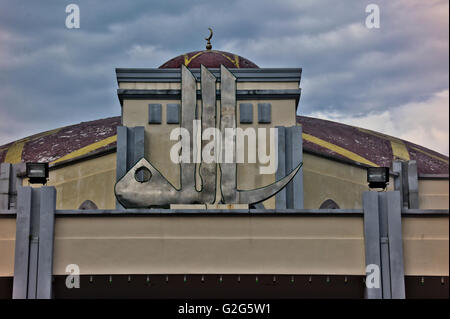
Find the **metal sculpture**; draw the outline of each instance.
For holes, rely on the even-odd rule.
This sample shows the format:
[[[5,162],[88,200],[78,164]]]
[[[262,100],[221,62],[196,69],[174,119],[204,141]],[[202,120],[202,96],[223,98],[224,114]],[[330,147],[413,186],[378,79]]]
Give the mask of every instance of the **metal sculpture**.
[[[213,31],[212,28],[208,28],[209,32],[210,30],[210,35],[206,38],[204,39],[207,41],[206,48],[207,50],[211,50],[212,48],[211,42],[210,41],[213,35]]]
[[[180,186],[179,190],[173,185],[150,163],[144,158],[140,159],[115,185],[115,193],[118,200],[125,208],[165,207],[171,204],[212,204],[218,202],[226,204],[253,204],[261,202],[273,196],[285,187],[294,177],[301,167],[302,162],[286,176],[273,184],[253,190],[238,190],[237,185],[235,151],[231,163],[208,163],[202,162],[198,165],[193,159],[199,154],[190,153],[190,161],[180,163]],[[236,128],[236,77],[222,64],[221,71],[220,117],[220,129],[231,128]],[[181,68],[182,87],[181,92],[181,127],[186,128],[191,137],[195,135],[193,124],[196,119],[197,110],[196,83],[195,77],[184,64]],[[201,71],[201,95],[202,99],[201,120],[201,126],[202,132],[207,128],[216,126],[216,78],[206,67],[202,66]],[[144,182],[136,178],[136,174],[144,169],[149,171]],[[223,153],[228,142],[235,146],[235,137],[225,136],[225,139],[233,139],[220,144]],[[199,169],[201,184],[196,189],[196,179],[197,169]],[[217,179],[220,175],[220,192],[216,192]],[[191,138],[189,148],[193,150],[193,140]],[[216,201],[216,193],[220,193],[221,198]]]

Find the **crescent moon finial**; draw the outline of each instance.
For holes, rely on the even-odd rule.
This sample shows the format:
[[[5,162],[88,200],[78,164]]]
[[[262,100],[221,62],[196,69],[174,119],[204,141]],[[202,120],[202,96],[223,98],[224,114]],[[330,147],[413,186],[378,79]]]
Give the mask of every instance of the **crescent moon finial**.
[[[206,38],[204,39],[207,41],[206,48],[207,50],[211,50],[212,48],[211,42],[210,41],[213,35],[213,31],[212,28],[209,27],[210,35]]]

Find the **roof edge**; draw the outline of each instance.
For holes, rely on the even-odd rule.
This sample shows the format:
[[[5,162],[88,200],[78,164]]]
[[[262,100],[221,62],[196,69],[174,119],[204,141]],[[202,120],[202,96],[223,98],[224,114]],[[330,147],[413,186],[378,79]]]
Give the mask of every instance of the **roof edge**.
[[[235,77],[238,82],[301,82],[302,68],[260,68],[256,69],[248,68],[228,68]],[[181,73],[180,68],[168,69],[140,68],[115,68],[117,83],[125,82],[168,82],[175,83],[181,81]],[[207,68],[215,77],[220,83],[220,68]],[[195,77],[196,81],[200,81],[200,68],[192,68],[190,70]]]

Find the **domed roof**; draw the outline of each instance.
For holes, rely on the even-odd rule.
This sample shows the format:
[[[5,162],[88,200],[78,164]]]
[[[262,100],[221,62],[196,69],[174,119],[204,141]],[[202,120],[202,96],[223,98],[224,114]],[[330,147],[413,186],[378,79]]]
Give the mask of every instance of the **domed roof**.
[[[449,174],[449,158],[444,155],[416,144],[391,136],[374,131],[327,120],[303,116],[297,116],[297,123],[302,124],[303,138],[303,149],[308,152],[343,160],[349,162],[355,162],[372,166],[392,167],[393,160],[416,160],[419,174]]]
[[[0,162],[16,163],[21,162],[45,162],[54,163],[81,157],[92,152],[99,152],[111,146],[115,147],[117,138],[117,126],[121,125],[121,121],[120,117],[113,117],[103,119],[85,122],[48,131],[40,133],[0,146]]]
[[[211,50],[205,50],[203,51],[196,51],[183,54],[171,59],[163,64],[159,67],[160,69],[175,68],[180,68],[183,64],[190,68],[200,68],[201,64],[209,68],[219,68],[221,64],[229,68],[259,68],[256,64],[249,60],[245,58],[235,54],[223,51]]]
[[[303,116],[297,116],[297,123],[302,124],[303,136],[303,151],[347,162],[369,166],[384,166],[391,167],[393,159],[416,160],[419,174],[449,174],[449,157],[410,142],[376,132],[335,122]],[[16,163],[21,162],[49,162],[54,165],[98,153],[115,151],[117,138],[116,131],[117,126],[121,125],[120,117],[113,117],[72,125],[38,134],[4,145],[0,147],[0,162]]]

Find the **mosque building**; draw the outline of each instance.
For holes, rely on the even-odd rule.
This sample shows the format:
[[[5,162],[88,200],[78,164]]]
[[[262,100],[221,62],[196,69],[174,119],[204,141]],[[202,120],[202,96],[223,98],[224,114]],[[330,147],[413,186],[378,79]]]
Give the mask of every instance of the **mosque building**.
[[[425,147],[371,130],[301,115],[301,68],[264,68],[239,55],[212,49],[209,40],[206,50],[186,53],[170,59],[158,68],[116,69],[119,116],[76,124],[47,131],[0,146],[0,298],[7,298],[212,298],[309,298],[345,297],[350,298],[448,298],[449,262],[449,157]],[[175,128],[184,127],[195,137],[195,119],[200,123],[199,133],[209,126],[220,128],[263,129],[277,129],[274,145],[271,136],[255,137],[253,144],[276,146],[277,171],[262,175],[260,157],[253,163],[174,163],[169,154],[178,140],[169,138]],[[26,163],[50,163],[46,186],[30,183]],[[387,167],[389,182],[384,190],[368,188],[368,169]],[[369,286],[367,278],[379,275],[379,285]],[[66,278],[78,275],[79,281],[74,278],[68,288]],[[253,143],[248,136],[246,150]]]

